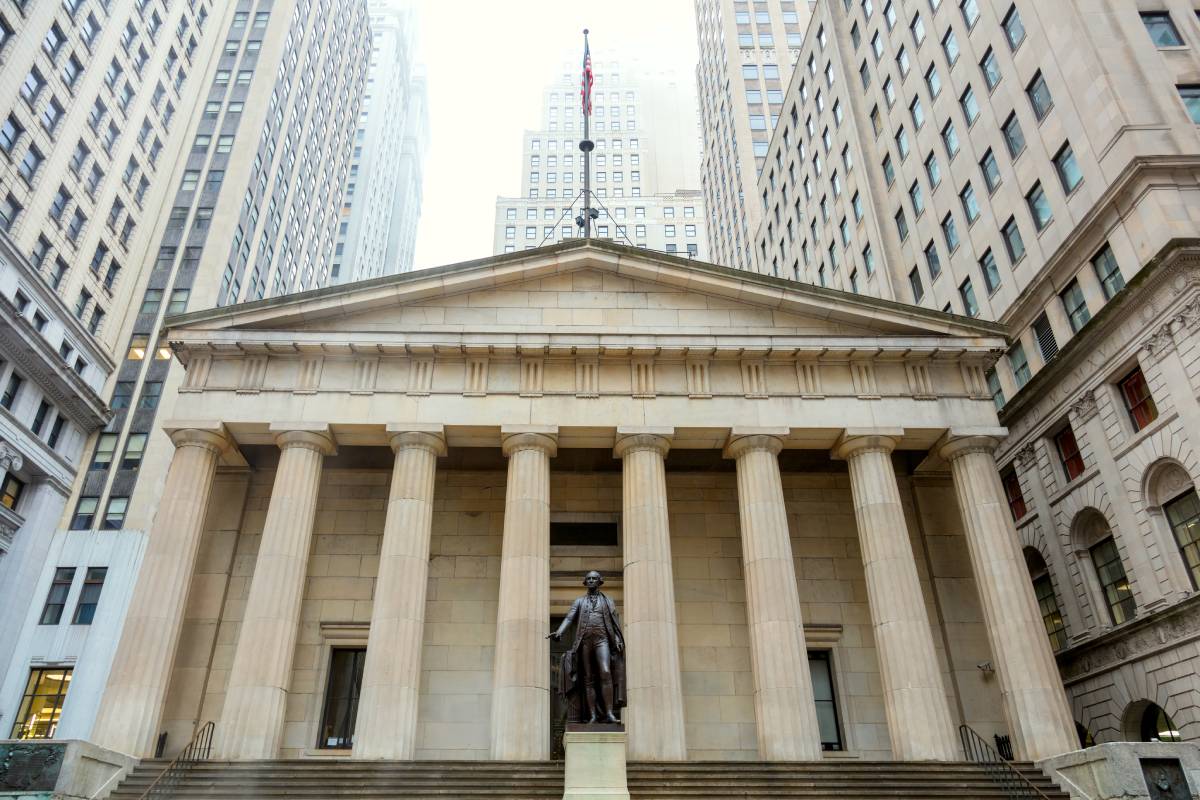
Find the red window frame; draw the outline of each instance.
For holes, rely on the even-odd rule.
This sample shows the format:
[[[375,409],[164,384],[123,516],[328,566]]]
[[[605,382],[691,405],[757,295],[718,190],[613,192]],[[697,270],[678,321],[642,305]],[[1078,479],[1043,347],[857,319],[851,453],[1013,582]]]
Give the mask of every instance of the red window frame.
[[[1010,469],[1001,475],[1007,501],[1014,521],[1018,521],[1026,515],[1027,510],[1019,480],[1014,470]]]
[[[1084,463],[1073,429],[1068,425],[1055,435],[1054,439],[1063,469],[1068,481],[1073,480],[1084,472]]]
[[[1142,370],[1138,366],[1118,383],[1126,409],[1129,415],[1135,431],[1140,431],[1155,420],[1158,415],[1158,411]]]

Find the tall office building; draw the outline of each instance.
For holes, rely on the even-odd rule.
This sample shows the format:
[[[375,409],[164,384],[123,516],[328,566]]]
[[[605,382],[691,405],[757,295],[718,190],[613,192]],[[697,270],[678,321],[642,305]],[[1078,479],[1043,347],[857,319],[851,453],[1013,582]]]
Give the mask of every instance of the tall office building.
[[[762,212],[753,201],[758,173],[765,161],[771,132],[781,112],[783,96],[810,14],[810,3],[803,0],[695,0],[699,55],[697,74],[703,137],[703,195],[708,212],[707,223],[710,258],[714,263],[746,269],[753,264],[752,239]]]
[[[696,103],[692,86],[671,72],[630,57],[593,61],[594,87],[590,135],[596,146],[592,156],[592,187],[599,216],[592,235],[639,247],[704,258],[707,251],[702,197],[699,192],[699,149],[696,132]],[[494,254],[548,245],[583,234],[573,220],[582,211],[583,157],[579,149],[583,128],[578,65],[564,65],[558,80],[543,90],[541,126],[524,132],[520,197],[497,197]]]
[[[372,54],[341,211],[338,236],[330,278],[339,283],[412,270],[417,224],[421,214],[423,166],[429,135],[425,73],[414,61],[418,19],[413,3],[400,0],[370,0]]]
[[[115,365],[109,401],[115,414],[86,450],[86,468],[76,479],[66,515],[36,534],[54,539],[36,585],[21,601],[24,615],[0,691],[0,724],[20,736],[87,737],[122,624],[132,575],[136,572],[172,448],[156,413],[161,399],[173,396],[183,375],[171,367],[169,344],[157,339],[164,317],[186,310],[258,299],[327,284],[338,220],[338,206],[348,167],[370,49],[366,0],[298,0],[272,3],[247,0],[219,5],[81,1],[76,4],[38,4],[38,31],[29,17],[12,36],[10,65],[20,55],[31,61],[22,89],[14,91],[5,128],[4,227],[86,328],[101,338]],[[68,636],[42,621],[46,603],[61,603],[68,609],[56,623],[68,625],[82,599],[99,596],[91,627]],[[71,690],[48,703],[39,682],[44,676]],[[35,706],[55,724],[26,725]],[[94,569],[107,569],[102,586],[88,580]]]
[[[1009,436],[998,452],[1003,486],[1084,741],[1195,739],[1200,693],[1192,634],[1200,569],[1200,502],[1198,498],[1200,286],[1196,167],[1200,166],[1200,93],[1194,78],[1200,71],[1200,22],[1187,3],[1140,7],[1115,0],[962,0],[934,2],[827,0],[816,7],[752,203],[762,217],[755,239],[758,271],[1005,324],[1009,346],[985,377]],[[911,380],[921,381],[920,359],[912,362]]]

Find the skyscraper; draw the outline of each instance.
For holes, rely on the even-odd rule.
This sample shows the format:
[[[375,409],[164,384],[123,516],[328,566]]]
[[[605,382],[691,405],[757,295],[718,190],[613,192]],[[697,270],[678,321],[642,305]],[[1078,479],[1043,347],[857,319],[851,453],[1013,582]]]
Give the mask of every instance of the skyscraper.
[[[1200,27],[1191,7],[1142,8],[1115,0],[966,0],[917,3],[870,0],[826,0],[816,5],[750,207],[762,217],[755,235],[755,268],[769,274],[1004,324],[1008,343],[982,377],[1009,434],[997,453],[1002,482],[1049,638],[1067,684],[1083,741],[1177,741],[1200,701],[1194,678],[1199,663],[1180,626],[1200,576],[1200,510],[1193,453],[1200,427],[1195,379],[1200,303],[1195,170],[1200,161],[1200,91],[1195,84]],[[910,381],[919,386],[932,360],[909,359]]]
[[[764,163],[772,130],[781,113],[783,96],[810,14],[810,3],[787,0],[695,0],[699,55],[697,72],[703,139],[703,195],[708,212],[707,223],[710,260],[718,264],[747,269],[753,264],[752,243],[762,209],[753,202],[758,173]]]
[[[10,165],[0,192],[7,198],[3,225],[88,328],[103,337],[116,365],[110,396],[115,415],[87,450],[87,469],[77,478],[66,518],[38,535],[65,540],[60,562],[43,565],[39,584],[26,599],[24,626],[0,689],[0,711],[6,725],[19,707],[34,662],[72,669],[70,693],[57,715],[59,736],[87,736],[119,631],[130,577],[136,571],[171,447],[156,413],[162,398],[174,396],[183,372],[171,369],[169,344],[157,339],[163,318],[186,310],[253,300],[326,284],[337,230],[337,204],[345,181],[370,49],[365,0],[305,0],[228,4],[211,11],[206,3],[169,8],[158,0],[37,6],[46,38],[38,49],[36,32],[13,41],[13,53],[33,57],[21,95],[11,99],[5,139],[13,164],[24,164],[32,180]],[[108,569],[92,632],[87,637],[58,637],[37,615],[48,592],[61,591],[68,602],[88,590],[87,577],[93,567]],[[73,579],[57,589],[58,569],[73,570]],[[105,327],[106,312],[113,310],[114,325]]]
[[[596,148],[591,157],[593,204],[600,214],[592,234],[626,244],[702,258],[706,255],[703,202],[699,192],[699,165],[694,91],[673,73],[632,58],[594,59],[593,111],[589,131]],[[558,80],[543,90],[540,128],[526,131],[523,138],[521,195],[497,198],[494,249],[497,254],[536,247],[583,235],[573,220],[582,210],[583,158],[578,145],[583,136],[579,67],[565,64]]]
[[[338,283],[412,270],[417,224],[421,214],[423,165],[428,139],[427,101],[424,71],[413,62],[418,20],[413,4],[399,0],[373,0],[370,4],[372,39],[371,64],[359,117],[330,278]]]

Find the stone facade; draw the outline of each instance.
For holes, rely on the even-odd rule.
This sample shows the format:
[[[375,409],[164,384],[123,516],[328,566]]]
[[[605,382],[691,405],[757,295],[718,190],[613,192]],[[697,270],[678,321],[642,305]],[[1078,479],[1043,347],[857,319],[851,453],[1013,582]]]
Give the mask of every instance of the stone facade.
[[[218,719],[216,748],[229,759],[340,754],[323,726],[336,648],[367,646],[352,754],[358,758],[545,759],[551,754],[549,618],[565,612],[587,567],[604,571],[629,635],[630,759],[958,759],[953,726],[964,721],[985,734],[1009,732],[1023,758],[1072,750],[1074,732],[1010,523],[990,454],[1001,434],[981,374],[1004,341],[990,325],[592,241],[580,242],[173,319],[166,334],[188,374],[166,426],[176,445],[155,524],[98,720],[96,740],[119,751],[145,753],[164,729],[170,752],[182,746],[200,720]],[[557,524],[617,523],[616,543],[570,544],[554,539]],[[813,652],[828,654],[830,683],[809,672]]]

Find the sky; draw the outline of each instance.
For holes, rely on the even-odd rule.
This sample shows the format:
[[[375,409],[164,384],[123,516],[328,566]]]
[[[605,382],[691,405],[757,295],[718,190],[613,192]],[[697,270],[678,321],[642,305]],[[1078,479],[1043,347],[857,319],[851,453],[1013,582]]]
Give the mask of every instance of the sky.
[[[636,52],[677,69],[682,76],[693,75],[697,57],[693,0],[603,0],[599,2],[569,2],[545,0],[415,0],[421,19],[416,59],[428,69],[430,144],[425,163],[423,204],[414,262],[417,269],[492,255],[496,196],[519,193],[523,131],[539,125],[541,92],[558,77],[564,60],[582,64],[583,28],[589,28],[593,61],[602,61],[606,48]]]

